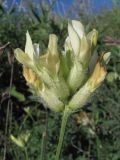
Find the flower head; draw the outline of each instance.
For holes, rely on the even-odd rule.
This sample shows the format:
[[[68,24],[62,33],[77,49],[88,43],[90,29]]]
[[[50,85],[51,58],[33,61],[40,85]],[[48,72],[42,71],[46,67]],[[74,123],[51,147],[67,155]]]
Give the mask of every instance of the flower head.
[[[15,50],[15,55],[18,61],[23,64],[23,74],[26,80],[28,85],[34,94],[41,98],[44,104],[48,106],[51,109],[58,112],[63,111],[66,105],[68,106],[71,111],[73,111],[83,106],[91,95],[100,85],[105,78],[107,72],[105,65],[109,62],[110,52],[104,54],[102,53],[100,57],[96,56],[96,53],[94,53],[94,49],[97,43],[98,32],[94,28],[90,33],[86,34],[84,27],[79,21],[73,20],[68,23],[68,36],[65,41],[64,47],[64,51],[58,51],[58,47],[57,43],[58,39],[56,35],[52,34],[49,37],[49,41],[48,48],[45,54],[40,54],[39,44],[33,44],[30,36],[27,31],[26,38],[26,42],[25,51],[18,49]]]

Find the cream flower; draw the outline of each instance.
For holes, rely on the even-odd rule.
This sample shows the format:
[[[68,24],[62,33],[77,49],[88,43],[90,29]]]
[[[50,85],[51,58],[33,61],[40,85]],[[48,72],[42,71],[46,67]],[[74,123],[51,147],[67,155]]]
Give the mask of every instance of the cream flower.
[[[23,64],[23,74],[26,80],[28,85],[34,94],[40,98],[44,104],[54,111],[59,112],[63,111],[67,107],[71,112],[75,110],[84,106],[96,88],[98,88],[105,78],[107,72],[105,65],[109,62],[110,52],[104,54],[102,53],[100,57],[93,51],[95,47],[97,42],[98,32],[94,29],[86,35],[84,27],[79,21],[73,20],[68,24],[68,35],[65,41],[64,47],[64,51],[58,51],[58,47],[57,45],[58,39],[56,35],[52,34],[49,37],[49,41],[48,48],[45,54],[40,54],[39,44],[33,44],[30,36],[27,31],[26,37],[26,41],[25,52],[20,49],[15,49],[15,55],[18,61]]]

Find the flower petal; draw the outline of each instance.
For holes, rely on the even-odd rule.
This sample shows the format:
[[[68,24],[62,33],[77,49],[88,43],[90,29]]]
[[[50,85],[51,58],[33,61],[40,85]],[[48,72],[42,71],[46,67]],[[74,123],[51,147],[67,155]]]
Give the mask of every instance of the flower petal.
[[[50,34],[49,39],[48,49],[51,55],[58,55],[58,51],[57,46],[58,39],[56,35],[54,34]]]
[[[87,39],[90,40],[91,44],[91,46],[94,46],[95,47],[97,43],[98,34],[97,30],[93,29],[92,31],[87,34]]]
[[[34,57],[35,52],[34,54],[34,49],[31,38],[28,31],[27,30],[26,37],[26,42],[25,49],[25,53],[28,54],[28,55],[31,59],[32,61]]]
[[[73,50],[75,55],[78,55],[79,53],[80,45],[80,41],[79,36],[71,24],[69,22],[68,27],[68,31],[71,44]]]
[[[77,33],[79,35],[80,39],[85,35],[84,27],[81,22],[76,20],[72,20],[72,25],[74,29]]]
[[[14,50],[15,56],[16,58],[21,64],[31,67],[33,66],[33,63],[29,56],[24,52],[20,49],[18,48]]]
[[[48,50],[46,54],[40,57],[39,61],[40,65],[43,69],[44,66],[49,72],[52,76],[58,75],[57,74],[59,70],[59,66],[60,62],[57,46],[57,39],[56,35],[52,34],[51,34],[49,38],[49,41]]]
[[[107,73],[106,68],[102,63],[103,59],[103,55],[102,54],[100,58],[99,58],[97,63],[91,76],[88,81],[88,83],[91,89],[91,91],[93,91],[97,88],[98,88],[105,78],[105,77]]]
[[[38,43],[34,43],[33,45],[35,53],[35,54],[38,58],[40,54],[40,50],[39,45]]]
[[[42,84],[43,84],[40,78],[41,77],[37,77],[39,76],[31,69],[25,66],[23,66],[23,75],[26,80],[28,85],[29,85],[30,88],[32,88],[37,91],[37,90],[41,90],[42,88]]]
[[[81,63],[86,64],[87,64],[89,60],[91,55],[91,51],[89,42],[85,36],[83,36],[82,40],[81,38],[81,43],[79,56]]]

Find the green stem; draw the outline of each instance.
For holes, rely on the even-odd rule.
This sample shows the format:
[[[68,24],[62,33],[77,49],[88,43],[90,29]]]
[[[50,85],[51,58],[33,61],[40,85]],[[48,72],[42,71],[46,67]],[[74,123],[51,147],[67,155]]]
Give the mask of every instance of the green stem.
[[[60,132],[59,140],[56,153],[55,160],[59,160],[61,152],[63,142],[65,131],[66,126],[68,118],[70,114],[69,110],[66,108],[68,108],[66,105],[66,107],[63,114],[61,127]]]
[[[48,121],[48,112],[46,109],[46,120],[45,129],[42,135],[42,139],[41,148],[41,155],[40,160],[46,160],[46,145],[47,141],[46,143],[47,139],[47,135]]]
[[[100,159],[100,149],[101,143],[99,138],[96,134],[96,143],[97,155],[98,160]]]
[[[40,160],[44,160],[45,157],[44,156],[45,150],[44,152],[45,144],[45,138],[46,140],[45,136],[46,138],[46,133],[44,131],[42,137],[41,150],[41,155]]]
[[[25,155],[26,160],[29,160],[28,157],[27,149],[26,148],[24,149]]]

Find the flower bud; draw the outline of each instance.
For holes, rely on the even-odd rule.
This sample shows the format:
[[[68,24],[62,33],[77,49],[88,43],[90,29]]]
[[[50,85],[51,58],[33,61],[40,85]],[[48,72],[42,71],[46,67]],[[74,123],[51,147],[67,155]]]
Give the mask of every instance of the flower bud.
[[[10,139],[18,146],[24,149],[26,145],[26,143],[27,143],[30,136],[30,132],[25,132],[27,133],[20,134],[17,138],[12,135],[10,135]]]

